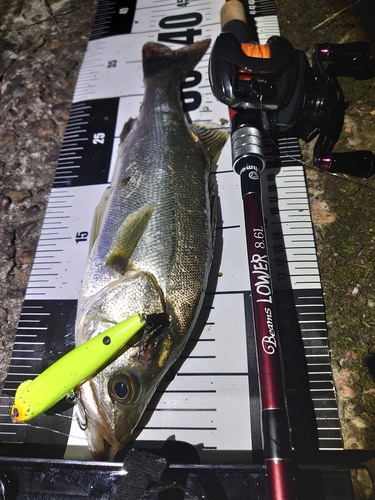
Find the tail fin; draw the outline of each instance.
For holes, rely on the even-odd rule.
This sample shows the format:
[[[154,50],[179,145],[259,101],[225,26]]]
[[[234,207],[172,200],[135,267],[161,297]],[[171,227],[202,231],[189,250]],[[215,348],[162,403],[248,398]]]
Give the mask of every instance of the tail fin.
[[[211,41],[207,39],[184,47],[178,50],[173,50],[162,44],[150,42],[143,46],[143,66],[144,78],[150,78],[159,75],[165,75],[171,71],[174,77],[181,82],[185,79],[187,75],[191,72],[206,52]]]

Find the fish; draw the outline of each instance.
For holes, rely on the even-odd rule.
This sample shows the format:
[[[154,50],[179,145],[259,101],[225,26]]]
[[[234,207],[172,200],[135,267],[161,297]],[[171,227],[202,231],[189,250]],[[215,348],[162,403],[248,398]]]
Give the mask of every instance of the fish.
[[[228,136],[227,131],[218,126],[191,122],[181,103],[180,86],[207,51],[211,40],[203,40],[176,50],[155,42],[146,43],[142,50],[144,94],[138,118],[131,118],[125,123],[121,136],[113,177],[95,211],[91,232],[90,251],[81,286],[77,308],[75,339],[77,345],[135,314],[158,315],[167,319],[146,332],[132,338],[118,356],[99,373],[80,387],[79,400],[86,414],[88,446],[94,458],[101,460],[111,458],[133,438],[135,429],[151,398],[168,370],[180,355],[198,318],[207,285],[213,255],[215,227],[215,192],[210,171],[217,160]]]

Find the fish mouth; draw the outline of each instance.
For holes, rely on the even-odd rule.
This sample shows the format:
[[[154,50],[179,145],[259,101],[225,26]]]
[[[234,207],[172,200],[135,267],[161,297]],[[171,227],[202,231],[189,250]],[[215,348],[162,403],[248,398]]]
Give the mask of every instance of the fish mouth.
[[[97,420],[93,420],[89,417],[88,422],[88,426],[86,432],[86,436],[88,444],[88,447],[94,459],[102,461],[112,461],[117,453],[122,450],[125,444],[130,441],[132,432],[126,432],[120,431],[118,432],[119,436],[116,436],[116,431],[111,430],[110,428]],[[130,428],[130,418],[128,422],[124,421],[124,425],[128,425]]]
[[[136,406],[127,412],[121,411],[120,405],[109,405],[109,410],[97,399],[95,391],[93,387],[93,381],[88,381],[80,386],[80,402],[85,415],[86,420],[85,433],[88,447],[94,459],[105,461],[122,449],[126,443],[131,440],[132,431],[135,426],[135,420],[137,416],[137,411]]]

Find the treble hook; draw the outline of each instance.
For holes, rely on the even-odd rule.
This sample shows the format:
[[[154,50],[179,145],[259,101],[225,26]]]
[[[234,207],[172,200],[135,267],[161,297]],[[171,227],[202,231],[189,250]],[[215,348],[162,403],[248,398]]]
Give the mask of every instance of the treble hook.
[[[169,316],[165,313],[154,313],[156,314],[145,315],[145,324],[143,334],[140,343],[137,355],[137,360],[140,361],[140,357],[142,353],[145,349],[145,345],[147,337],[153,335],[160,330],[169,325]]]
[[[76,410],[77,421],[80,428],[83,431],[87,430],[88,426],[88,420],[87,413],[83,404],[79,395],[77,398],[77,412]]]

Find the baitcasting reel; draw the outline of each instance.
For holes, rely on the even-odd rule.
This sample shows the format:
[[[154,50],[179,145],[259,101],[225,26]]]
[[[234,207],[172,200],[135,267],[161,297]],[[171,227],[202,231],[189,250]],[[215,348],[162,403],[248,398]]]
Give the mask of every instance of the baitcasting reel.
[[[339,71],[349,70],[355,78],[369,64],[370,46],[367,42],[358,42],[343,44],[316,44],[313,51],[311,67],[304,52],[296,49],[284,38],[274,36],[269,39],[267,45],[259,45],[249,40],[249,31],[246,24],[238,20],[227,22],[216,41],[212,51],[210,62],[210,78],[212,88],[217,99],[226,104],[234,111],[244,111],[248,114],[260,116],[261,128],[271,135],[285,134],[298,137],[308,142],[317,137],[314,149],[314,166],[333,172],[338,172],[360,177],[370,177],[375,171],[375,156],[369,151],[360,151],[349,153],[332,153],[333,148],[339,138],[344,120],[344,115],[347,105],[336,76]]]

